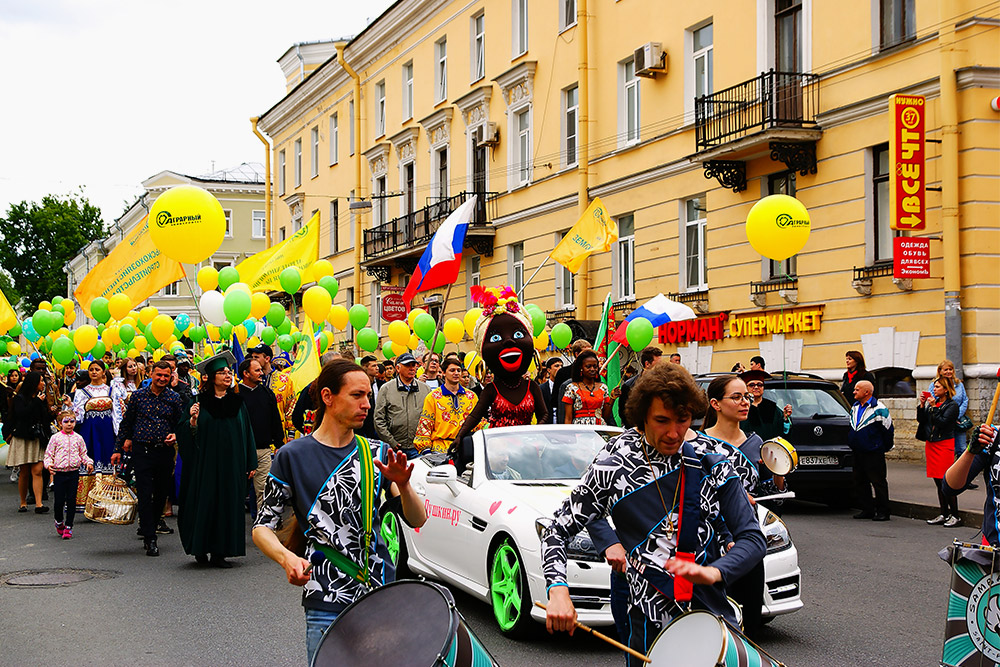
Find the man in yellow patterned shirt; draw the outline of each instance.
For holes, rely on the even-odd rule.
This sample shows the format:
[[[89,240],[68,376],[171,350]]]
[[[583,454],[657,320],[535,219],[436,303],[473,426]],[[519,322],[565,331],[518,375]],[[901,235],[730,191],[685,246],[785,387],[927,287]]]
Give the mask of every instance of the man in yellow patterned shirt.
[[[466,419],[476,405],[478,400],[475,393],[466,389],[460,384],[462,365],[457,359],[445,359],[441,368],[444,380],[442,386],[433,390],[426,396],[414,440],[414,447],[422,454],[429,451],[446,452],[452,443]]]
[[[295,438],[295,428],[292,422],[292,414],[296,400],[296,394],[294,385],[290,377],[285,373],[272,368],[273,351],[269,345],[263,343],[248,350],[250,357],[260,363],[264,374],[263,383],[275,394],[287,443]]]

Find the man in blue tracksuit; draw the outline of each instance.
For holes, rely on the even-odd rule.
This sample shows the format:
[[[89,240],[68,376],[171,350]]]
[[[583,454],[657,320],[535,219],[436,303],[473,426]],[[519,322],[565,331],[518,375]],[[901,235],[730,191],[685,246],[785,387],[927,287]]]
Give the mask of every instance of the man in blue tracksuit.
[[[885,455],[893,447],[894,429],[891,417],[886,406],[874,397],[872,383],[862,379],[855,385],[854,392],[855,402],[851,410],[851,429],[848,435],[848,442],[854,456],[853,472],[856,495],[861,505],[861,511],[853,518],[880,521],[889,521],[889,501]],[[874,504],[871,496],[874,488]]]

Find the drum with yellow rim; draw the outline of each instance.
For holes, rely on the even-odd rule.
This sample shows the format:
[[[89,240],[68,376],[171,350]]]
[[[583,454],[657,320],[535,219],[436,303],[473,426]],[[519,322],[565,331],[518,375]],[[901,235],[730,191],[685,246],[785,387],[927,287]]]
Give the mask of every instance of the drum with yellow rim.
[[[793,445],[781,436],[767,440],[761,447],[761,459],[765,467],[774,474],[783,476],[789,474],[795,470],[798,464],[798,455]]]

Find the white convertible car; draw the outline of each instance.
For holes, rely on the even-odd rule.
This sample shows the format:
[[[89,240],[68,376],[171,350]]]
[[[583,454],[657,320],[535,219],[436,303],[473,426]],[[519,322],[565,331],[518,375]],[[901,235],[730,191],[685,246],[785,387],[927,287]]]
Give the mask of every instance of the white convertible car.
[[[408,571],[451,584],[491,604],[498,627],[506,634],[519,634],[532,620],[544,623],[544,611],[532,604],[547,599],[541,563],[539,532],[547,519],[571,491],[594,456],[620,429],[566,425],[488,429],[466,439],[460,459],[461,473],[441,455],[428,455],[417,460],[412,478],[416,490],[424,496],[428,521],[418,530],[411,529],[390,513],[383,520],[382,531],[399,562],[400,577]],[[569,589],[581,623],[598,626],[614,624],[609,603],[610,569],[595,549],[586,532],[580,533],[567,548]],[[782,520],[760,505],[757,510],[768,545],[763,615],[768,618],[800,609],[798,556]]]

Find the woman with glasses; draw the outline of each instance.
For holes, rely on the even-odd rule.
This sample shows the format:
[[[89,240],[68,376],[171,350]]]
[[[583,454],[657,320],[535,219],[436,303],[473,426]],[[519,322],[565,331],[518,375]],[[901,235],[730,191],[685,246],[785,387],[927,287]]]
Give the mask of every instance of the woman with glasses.
[[[764,441],[777,437],[787,435],[791,426],[791,420],[792,406],[787,404],[780,410],[776,403],[763,396],[764,382],[772,377],[764,370],[751,370],[741,373],[738,377],[745,382],[752,399],[748,415],[742,426],[743,430],[748,433],[756,433]]]
[[[178,525],[185,552],[194,556],[199,564],[209,563],[220,568],[233,567],[225,558],[245,555],[245,521],[244,500],[247,494],[247,480],[254,476],[257,466],[256,446],[246,406],[233,385],[233,356],[228,350],[199,364],[202,380],[197,401],[190,408],[189,430],[178,428],[178,442],[183,464]]]

